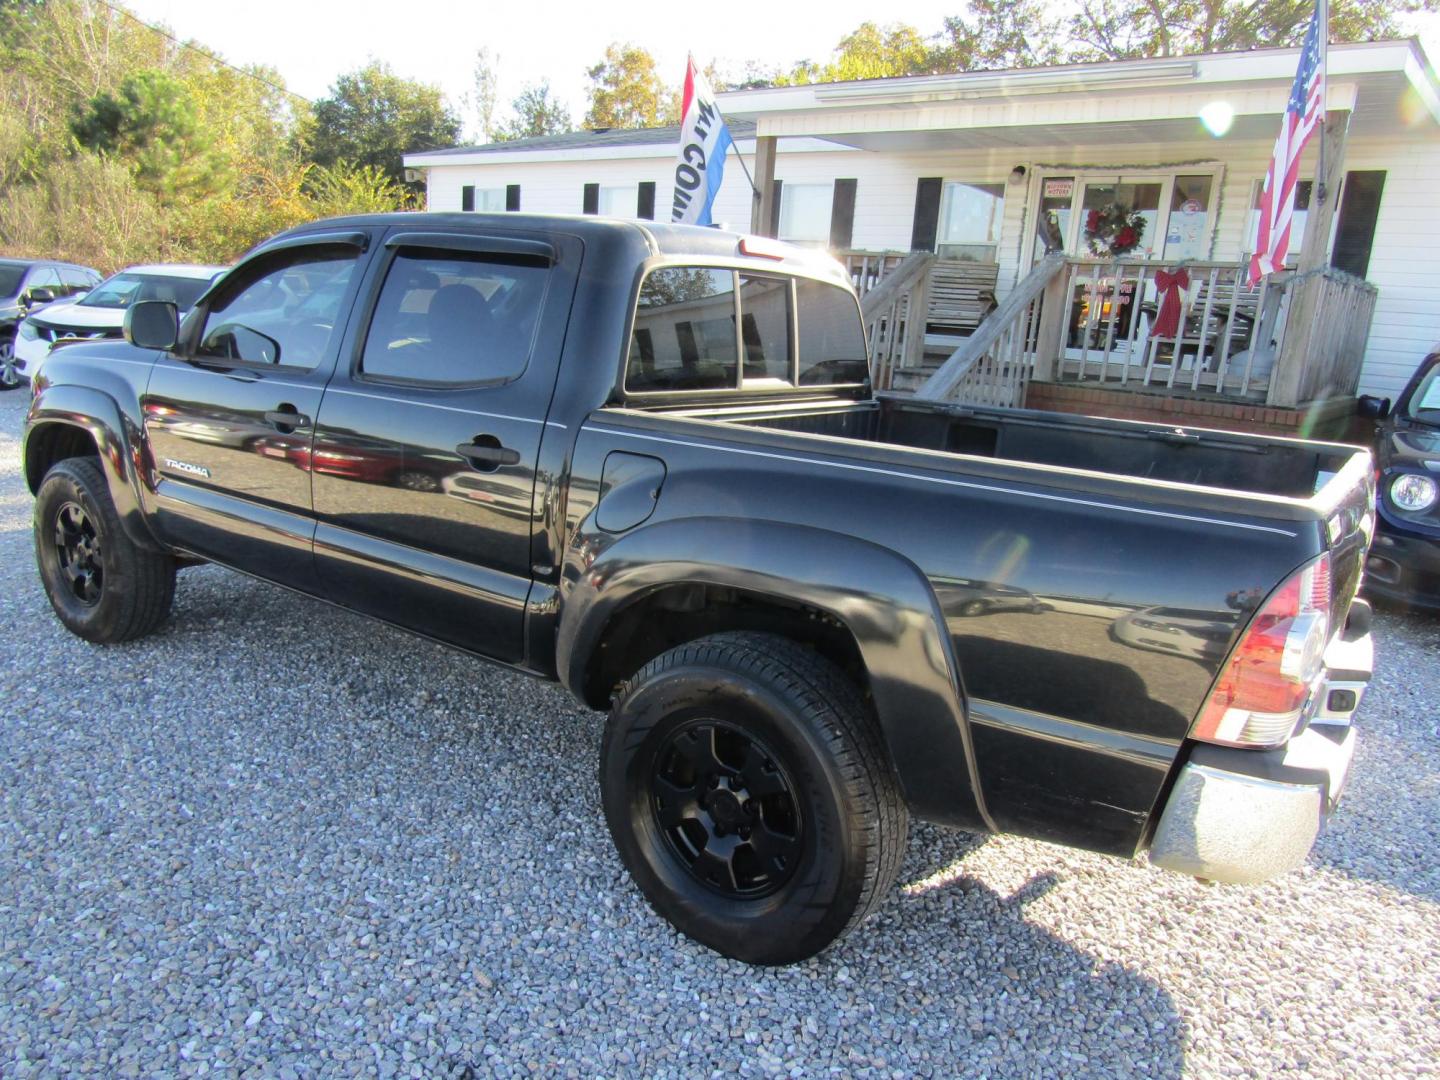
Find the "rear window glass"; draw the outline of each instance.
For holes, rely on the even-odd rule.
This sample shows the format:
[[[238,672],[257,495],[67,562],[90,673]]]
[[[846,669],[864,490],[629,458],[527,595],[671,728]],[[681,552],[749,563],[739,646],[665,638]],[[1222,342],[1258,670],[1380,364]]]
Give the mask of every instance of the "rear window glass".
[[[548,265],[535,260],[477,253],[408,249],[397,254],[390,267],[372,319],[360,365],[363,374],[376,378],[443,385],[470,385],[515,379],[524,371],[531,351],[549,274]]]
[[[799,355],[799,384],[804,386],[863,382],[868,376],[868,360],[862,326],[855,298],[847,290],[817,281],[797,280]]]
[[[777,388],[864,383],[869,372],[862,321],[854,295],[842,287],[814,280],[698,267],[668,267],[652,271],[642,283],[627,363],[625,388],[630,392],[647,392]],[[737,372],[735,322],[738,305],[742,370]]]
[[[778,380],[789,386],[792,379],[791,348],[791,312],[790,278],[760,277],[742,274],[740,292],[744,353],[744,378],[747,383],[760,380]]]
[[[736,387],[738,377],[734,277],[731,271],[692,267],[669,267],[652,271],[642,282],[627,368],[626,389],[636,392],[719,389]]]

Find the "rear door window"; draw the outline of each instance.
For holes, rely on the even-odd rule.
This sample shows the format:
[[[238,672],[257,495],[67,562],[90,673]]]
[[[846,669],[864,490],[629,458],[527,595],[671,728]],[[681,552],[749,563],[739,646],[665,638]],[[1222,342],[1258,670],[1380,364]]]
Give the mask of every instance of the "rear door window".
[[[513,380],[523,374],[534,343],[550,270],[547,261],[495,253],[401,248],[392,261],[374,311],[360,362],[359,374],[366,379],[448,386],[473,386]]]

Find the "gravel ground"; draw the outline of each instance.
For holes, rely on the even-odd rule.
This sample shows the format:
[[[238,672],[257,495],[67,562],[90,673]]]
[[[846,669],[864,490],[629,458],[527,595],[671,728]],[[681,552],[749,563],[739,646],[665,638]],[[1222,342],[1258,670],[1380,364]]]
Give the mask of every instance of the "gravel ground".
[[[787,970],[760,970],[720,959],[683,940],[647,909],[621,868],[604,829],[594,771],[601,721],[562,693],[257,582],[207,567],[182,573],[175,617],[159,635],[129,646],[99,650],[67,635],[51,615],[32,566],[28,497],[16,466],[24,392],[0,397],[0,858],[0,1075],[684,1075],[715,1073],[886,1076],[1374,1076],[1432,1075],[1440,1058],[1440,766],[1440,621],[1386,616],[1379,621],[1380,673],[1363,711],[1364,740],[1343,811],[1304,870],[1259,888],[1208,887],[1146,867],[1009,837],[987,840],[917,827],[898,886],[877,916],[819,959]]]

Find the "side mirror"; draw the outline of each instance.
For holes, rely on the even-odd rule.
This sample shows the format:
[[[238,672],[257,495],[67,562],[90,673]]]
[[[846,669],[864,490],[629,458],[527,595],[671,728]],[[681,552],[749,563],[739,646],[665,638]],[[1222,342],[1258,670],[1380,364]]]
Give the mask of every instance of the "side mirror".
[[[174,348],[178,340],[179,324],[176,304],[165,301],[142,301],[133,304],[126,310],[123,322],[123,336],[127,342],[144,349],[169,350]]]
[[[1371,419],[1380,420],[1389,416],[1391,408],[1391,402],[1389,398],[1384,398],[1368,395],[1363,395],[1358,398],[1357,411],[1360,416]]]
[[[25,300],[27,308],[52,303],[55,299],[54,290],[48,287],[35,287],[27,291]]]

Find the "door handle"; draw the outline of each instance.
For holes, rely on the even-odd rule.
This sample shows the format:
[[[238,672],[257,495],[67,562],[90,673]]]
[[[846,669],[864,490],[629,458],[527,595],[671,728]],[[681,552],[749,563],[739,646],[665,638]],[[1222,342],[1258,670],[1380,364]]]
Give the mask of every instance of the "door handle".
[[[300,413],[291,405],[281,405],[278,409],[266,412],[263,417],[267,423],[278,428],[288,428],[293,429],[306,427],[310,426],[310,417]]]
[[[474,468],[483,471],[491,471],[503,465],[514,465],[520,463],[520,455],[518,451],[504,447],[492,436],[479,436],[474,442],[458,444],[454,452],[467,459]]]

